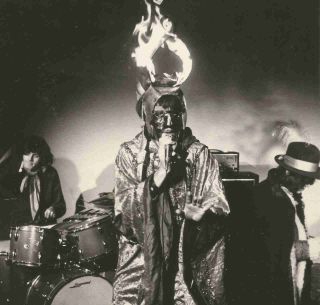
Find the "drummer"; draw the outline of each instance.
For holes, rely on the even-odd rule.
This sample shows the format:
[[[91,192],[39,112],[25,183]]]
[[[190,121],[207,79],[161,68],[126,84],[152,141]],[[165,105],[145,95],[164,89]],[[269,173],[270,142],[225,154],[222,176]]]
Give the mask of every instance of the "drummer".
[[[47,225],[55,223],[57,218],[63,216],[66,210],[66,206],[62,191],[58,174],[55,168],[51,165],[53,162],[53,156],[49,146],[43,138],[35,135],[25,138],[22,146],[21,161],[21,166],[19,172],[13,177],[12,181],[17,197],[20,199],[11,216],[11,225],[16,226],[27,225],[31,224],[38,225]]]

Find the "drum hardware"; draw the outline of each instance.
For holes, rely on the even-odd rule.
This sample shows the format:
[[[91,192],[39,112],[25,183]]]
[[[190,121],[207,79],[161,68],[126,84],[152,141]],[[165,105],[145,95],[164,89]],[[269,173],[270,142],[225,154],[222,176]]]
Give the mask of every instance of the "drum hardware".
[[[6,263],[10,261],[9,258],[9,253],[6,251],[0,251],[0,256],[2,257],[6,257],[4,259]]]
[[[16,241],[19,237],[19,232],[18,228],[20,227],[13,227],[17,230],[14,231],[14,238]],[[12,230],[10,230],[9,237],[10,240],[12,237]]]
[[[80,257],[83,258],[83,251],[84,250],[80,249],[78,251]]]
[[[16,227],[16,229],[14,235],[14,239],[17,240],[18,240],[19,236],[19,227]]]
[[[11,250],[10,256],[11,254],[11,260],[15,260],[17,255],[16,250],[16,249],[12,251]]]
[[[76,288],[80,287],[84,285],[90,284],[91,282],[92,281],[87,281],[85,282],[79,283],[75,282],[74,285],[75,286],[71,286],[68,288]]]
[[[59,243],[60,247],[59,248],[59,252],[57,256],[57,259],[61,268],[68,268],[68,266],[72,264],[75,261],[72,259],[73,255],[73,251],[70,243],[67,239],[67,236],[63,236],[62,238],[59,238]]]

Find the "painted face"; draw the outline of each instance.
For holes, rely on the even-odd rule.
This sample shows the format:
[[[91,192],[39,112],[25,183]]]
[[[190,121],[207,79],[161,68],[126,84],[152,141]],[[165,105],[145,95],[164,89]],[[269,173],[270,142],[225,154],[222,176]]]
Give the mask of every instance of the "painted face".
[[[29,153],[23,154],[23,166],[24,170],[29,171],[34,171],[39,167],[40,163],[40,156],[36,153],[31,152]]]
[[[153,112],[152,117],[151,124],[154,128],[159,139],[163,133],[170,134],[177,140],[178,137],[180,132],[183,128],[182,116],[182,112],[180,111],[175,110],[170,107],[165,108],[162,106],[156,105]]]

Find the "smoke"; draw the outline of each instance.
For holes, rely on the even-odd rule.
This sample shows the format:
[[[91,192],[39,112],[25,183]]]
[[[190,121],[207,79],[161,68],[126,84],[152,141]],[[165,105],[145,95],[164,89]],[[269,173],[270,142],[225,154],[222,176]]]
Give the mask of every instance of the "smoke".
[[[289,143],[297,141],[301,141],[308,142],[308,137],[307,133],[302,127],[299,123],[293,120],[288,120],[290,121],[276,121],[273,123],[274,127],[271,135],[274,139],[285,147],[287,147]]]
[[[264,164],[264,170],[276,165],[274,161],[274,156],[285,152],[289,142],[296,141],[307,141],[319,146],[320,140],[318,131],[320,127],[318,116],[320,106],[310,95],[298,93],[292,88],[282,89],[271,88],[268,92],[254,98],[240,94],[234,90],[227,96],[217,97],[210,93],[205,96],[192,96],[192,91],[186,94],[188,106],[188,124],[193,130],[195,135],[212,149],[216,148],[225,151],[238,151],[240,155],[240,163],[255,166]]]

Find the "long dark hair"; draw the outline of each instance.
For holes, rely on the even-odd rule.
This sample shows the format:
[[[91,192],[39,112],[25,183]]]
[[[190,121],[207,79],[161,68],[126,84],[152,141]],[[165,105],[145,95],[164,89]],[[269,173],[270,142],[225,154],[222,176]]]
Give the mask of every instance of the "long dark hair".
[[[311,185],[314,183],[315,179],[310,177],[300,175],[292,171],[290,171],[284,168],[284,167],[279,166],[276,168],[274,168],[269,171],[268,175],[268,179],[271,183],[274,186],[278,186],[282,185],[287,187],[290,183],[290,176],[298,176],[303,179],[305,184],[307,185]]]
[[[268,179],[271,184],[271,188],[273,193],[276,197],[284,196],[280,186],[284,186],[290,189],[290,185],[292,182],[290,177],[295,176],[299,174],[289,171],[284,168],[280,166],[279,167],[271,169],[268,174]],[[302,199],[302,194],[299,192],[292,192],[292,195],[298,203],[296,207],[297,214],[301,221],[304,226],[305,226],[304,203]],[[306,185],[312,185],[316,179],[308,177],[302,177]]]
[[[53,155],[49,146],[46,141],[42,137],[34,135],[33,135],[26,137],[23,142],[22,149],[22,154],[28,154],[31,152],[36,153],[39,155],[40,159],[40,164],[43,166],[51,165],[53,162]]]

